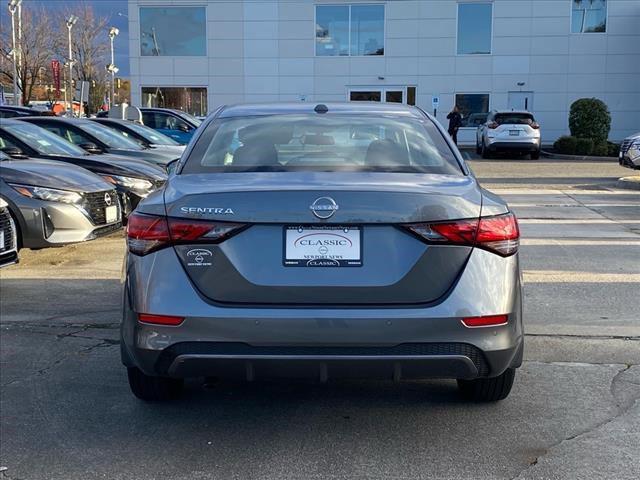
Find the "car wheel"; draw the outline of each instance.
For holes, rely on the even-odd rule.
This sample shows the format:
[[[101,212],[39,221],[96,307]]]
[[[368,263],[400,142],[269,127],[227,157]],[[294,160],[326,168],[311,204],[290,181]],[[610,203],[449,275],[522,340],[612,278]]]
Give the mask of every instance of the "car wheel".
[[[479,143],[478,142],[477,140],[476,143],[476,154],[481,154],[482,150]]]
[[[515,375],[515,368],[509,368],[504,373],[497,377],[489,378],[483,378],[471,380],[457,380],[458,385],[460,392],[465,399],[477,402],[493,402],[505,399],[511,391]]]
[[[182,391],[184,383],[183,379],[176,379],[165,377],[159,377],[146,375],[136,367],[127,367],[129,385],[132,392],[137,398],[146,401],[162,401],[174,399],[178,397]]]
[[[481,154],[482,158],[487,159],[491,158],[491,155],[484,142],[484,140],[483,140],[481,148]]]
[[[537,150],[532,152],[531,151],[530,156],[531,160],[538,160],[540,157],[540,150]]]

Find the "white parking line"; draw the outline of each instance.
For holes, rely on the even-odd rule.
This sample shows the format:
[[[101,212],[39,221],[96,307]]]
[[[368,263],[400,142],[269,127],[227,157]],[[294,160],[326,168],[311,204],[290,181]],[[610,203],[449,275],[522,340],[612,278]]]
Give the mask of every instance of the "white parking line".
[[[523,273],[525,283],[640,283],[640,274],[618,273],[599,273],[579,271],[525,270]]]
[[[520,240],[520,244],[524,246],[640,246],[640,240],[627,240],[605,239],[555,239],[551,238],[547,239],[543,238],[525,238]]]
[[[547,225],[556,224],[560,225],[563,224],[581,224],[585,225],[592,224],[609,224],[613,225],[628,224],[640,224],[640,220],[632,220],[626,219],[622,220],[598,219],[543,219],[525,218],[523,219],[518,219],[519,224],[549,224]]]

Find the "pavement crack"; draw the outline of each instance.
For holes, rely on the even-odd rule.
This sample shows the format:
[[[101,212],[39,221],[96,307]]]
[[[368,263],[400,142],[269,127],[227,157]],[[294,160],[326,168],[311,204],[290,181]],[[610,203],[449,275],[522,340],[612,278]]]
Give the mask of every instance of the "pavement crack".
[[[4,388],[8,386],[27,381],[35,377],[47,375],[50,370],[72,357],[77,355],[90,353],[97,349],[111,347],[115,345],[119,345],[119,341],[108,339],[95,339],[100,341],[97,343],[72,352],[70,352],[50,362],[45,366],[21,378],[15,379],[0,385],[0,388]]]
[[[606,419],[597,423],[586,429],[565,437],[545,448],[543,452],[537,456],[515,475],[511,480],[515,480],[520,479],[527,470],[539,463],[540,459],[552,452],[555,449],[565,443],[575,440],[596,430],[612,422],[629,411],[640,399],[640,393],[633,396],[626,402],[620,402],[617,397],[614,391],[614,386],[620,381],[620,377],[634,365],[626,363],[612,378],[610,385],[610,392],[617,410],[613,415]]]

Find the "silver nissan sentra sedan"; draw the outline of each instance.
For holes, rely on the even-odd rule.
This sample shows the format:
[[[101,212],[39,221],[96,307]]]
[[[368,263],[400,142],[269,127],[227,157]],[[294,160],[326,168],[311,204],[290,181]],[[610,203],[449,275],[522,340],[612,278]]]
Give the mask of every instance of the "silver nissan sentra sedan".
[[[310,377],[322,382],[339,377],[402,379],[455,378],[463,396],[474,401],[498,401],[508,396],[523,355],[523,337],[518,223],[504,201],[482,188],[439,123],[419,109],[401,104],[331,103],[270,104],[223,107],[208,117],[196,134],[164,189],[149,195],[129,218],[121,350],[133,394],[147,401],[175,398],[187,377],[239,377],[249,381],[270,377]]]

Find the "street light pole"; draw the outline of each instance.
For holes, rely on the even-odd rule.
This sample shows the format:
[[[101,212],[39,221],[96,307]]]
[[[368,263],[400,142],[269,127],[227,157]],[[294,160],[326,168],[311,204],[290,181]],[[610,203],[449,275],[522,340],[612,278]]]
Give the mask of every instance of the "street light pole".
[[[73,115],[73,64],[72,41],[71,30],[77,21],[79,17],[72,15],[67,19],[66,23],[68,30],[68,52],[69,74],[69,99],[70,97],[69,112],[72,117]]]
[[[120,70],[115,66],[114,47],[114,41],[115,37],[119,34],[119,29],[115,27],[110,27],[108,35],[110,40],[110,44],[111,62],[106,68],[111,75],[110,95],[109,102],[109,111],[114,104],[115,94],[115,74]]]
[[[12,30],[12,49],[11,54],[12,54],[14,70],[13,79],[13,95],[14,105],[19,106],[20,104],[20,99],[18,95],[18,78],[19,74],[18,65],[18,54],[19,46],[16,42],[16,28],[15,15],[17,10],[20,17],[20,5],[22,0],[10,0],[8,3],[8,7],[11,14]]]

